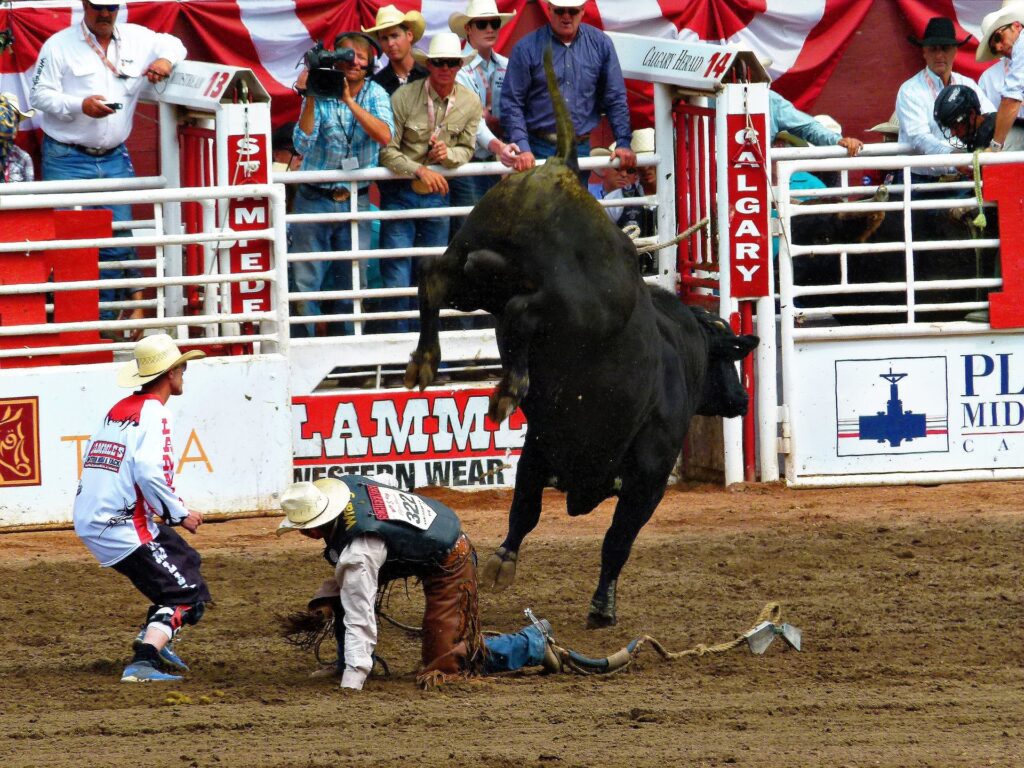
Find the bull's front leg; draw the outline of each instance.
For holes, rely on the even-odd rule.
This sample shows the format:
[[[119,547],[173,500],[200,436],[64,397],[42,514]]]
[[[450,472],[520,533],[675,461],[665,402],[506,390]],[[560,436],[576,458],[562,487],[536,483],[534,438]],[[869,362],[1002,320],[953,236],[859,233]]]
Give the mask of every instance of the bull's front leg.
[[[528,435],[517,467],[515,491],[509,514],[508,532],[502,544],[488,559],[481,570],[480,583],[497,591],[504,590],[514,582],[519,548],[526,535],[537,525],[540,516],[543,491],[548,471],[531,443]]]
[[[538,291],[531,294],[513,296],[506,304],[503,310],[497,332],[498,345],[503,367],[502,377],[491,396],[488,416],[498,424],[516,410],[529,389],[528,352],[531,340],[541,321],[542,293]]]
[[[437,262],[423,265],[423,272],[420,279],[418,289],[420,320],[420,332],[417,346],[406,369],[403,383],[408,390],[417,387],[422,391],[435,380],[441,359],[439,336],[440,319],[439,314],[447,299],[447,282],[444,272],[437,268]]]

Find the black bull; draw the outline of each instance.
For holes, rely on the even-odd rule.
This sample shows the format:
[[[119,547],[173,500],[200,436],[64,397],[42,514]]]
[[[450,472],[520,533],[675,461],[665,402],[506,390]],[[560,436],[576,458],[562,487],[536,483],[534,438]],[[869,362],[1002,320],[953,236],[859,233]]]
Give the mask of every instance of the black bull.
[[[539,520],[543,489],[549,485],[564,491],[569,515],[586,514],[611,495],[619,499],[603,544],[600,577],[587,620],[590,627],[615,624],[615,584],[637,534],[659,503],[694,413],[735,417],[746,413],[747,399],[734,365],[758,344],[755,336],[736,336],[716,315],[682,305],[673,294],[643,284],[635,247],[580,184],[571,156],[569,164],[556,157],[541,167],[506,177],[477,204],[445,253],[422,264],[419,287],[421,329],[419,343],[405,374],[405,386],[422,388],[433,382],[440,360],[439,309],[450,306],[465,311],[483,309],[494,316],[503,375],[490,400],[490,418],[500,422],[520,404],[529,422],[519,463],[507,537],[483,569],[483,580],[503,589],[513,582],[519,544]]]

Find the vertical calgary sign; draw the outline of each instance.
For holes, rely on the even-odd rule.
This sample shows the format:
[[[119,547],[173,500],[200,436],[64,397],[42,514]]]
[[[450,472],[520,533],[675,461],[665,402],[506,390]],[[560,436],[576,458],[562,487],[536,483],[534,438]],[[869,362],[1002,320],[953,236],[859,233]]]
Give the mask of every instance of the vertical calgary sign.
[[[730,291],[733,298],[755,298],[770,295],[770,260],[767,152],[767,116],[762,113],[732,114],[727,115],[729,219],[728,223],[729,243]]]

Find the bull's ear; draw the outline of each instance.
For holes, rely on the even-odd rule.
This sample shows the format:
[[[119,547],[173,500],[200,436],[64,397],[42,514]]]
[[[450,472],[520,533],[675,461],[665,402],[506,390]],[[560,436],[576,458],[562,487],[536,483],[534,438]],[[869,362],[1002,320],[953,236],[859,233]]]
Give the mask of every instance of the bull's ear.
[[[739,361],[756,348],[759,343],[759,338],[755,335],[741,335],[721,339],[719,343],[722,357],[732,361]]]
[[[492,278],[506,274],[508,269],[508,263],[502,255],[492,250],[486,249],[478,249],[469,253],[463,269],[466,275],[475,278]]]

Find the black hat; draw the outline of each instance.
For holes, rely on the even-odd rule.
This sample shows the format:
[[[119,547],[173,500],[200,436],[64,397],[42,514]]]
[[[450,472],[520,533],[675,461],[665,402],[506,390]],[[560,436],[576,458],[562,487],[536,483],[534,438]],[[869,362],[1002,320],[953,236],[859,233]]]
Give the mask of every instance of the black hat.
[[[913,44],[921,47],[928,46],[963,46],[971,37],[970,33],[962,40],[958,41],[952,20],[945,17],[934,17],[929,20],[921,40],[910,35],[907,39]]]

